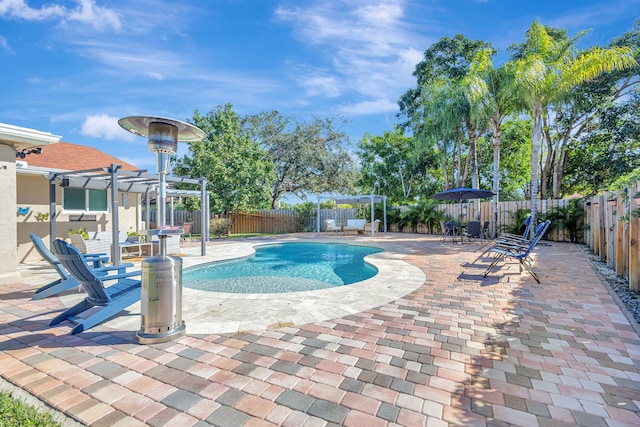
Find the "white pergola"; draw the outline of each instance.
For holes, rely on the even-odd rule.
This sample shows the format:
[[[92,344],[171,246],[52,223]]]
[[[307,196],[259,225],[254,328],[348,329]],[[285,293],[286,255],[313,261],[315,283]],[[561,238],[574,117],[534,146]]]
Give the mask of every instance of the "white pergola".
[[[52,173],[48,176],[49,181],[50,209],[50,234],[52,242],[56,235],[56,193],[55,188],[57,184],[63,187],[104,190],[111,189],[112,238],[112,260],[115,265],[119,265],[121,258],[119,243],[119,221],[118,217],[119,197],[119,191],[145,194],[147,206],[147,224],[149,224],[149,201],[150,193],[157,191],[159,176],[155,174],[149,174],[146,170],[134,171],[123,170],[120,165],[113,164],[108,167],[74,171],[63,171]],[[171,197],[182,196],[196,196],[201,198],[201,209],[203,213],[208,212],[208,204],[209,198],[206,189],[206,182],[204,178],[196,179],[168,175],[165,180],[169,183],[179,183],[196,184],[200,186],[200,191],[170,189],[166,191]],[[208,216],[203,214],[201,218],[202,222],[201,253],[203,257],[206,253],[206,238],[208,234]]]
[[[318,213],[317,216],[317,232],[320,233],[320,204],[321,200],[335,200],[336,204],[352,204],[359,203],[371,205],[371,212],[370,221],[372,224],[375,220],[374,207],[375,203],[383,203],[383,231],[385,234],[387,229],[386,214],[386,202],[387,196],[372,194],[366,195],[336,196],[319,196],[317,204]],[[372,227],[371,234],[373,236],[375,232]]]

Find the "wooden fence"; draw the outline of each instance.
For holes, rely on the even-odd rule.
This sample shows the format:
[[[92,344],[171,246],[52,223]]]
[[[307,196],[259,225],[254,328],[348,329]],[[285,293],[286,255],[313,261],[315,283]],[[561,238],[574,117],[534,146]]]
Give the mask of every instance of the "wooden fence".
[[[584,204],[584,220],[585,228],[584,243],[611,268],[615,270],[617,275],[627,280],[631,289],[638,291],[640,286],[640,261],[638,251],[640,236],[640,214],[639,199],[632,197],[640,191],[640,182],[636,182],[627,189],[607,193],[587,199]]]
[[[288,210],[260,210],[253,212],[243,212],[231,213],[230,217],[232,224],[232,228],[231,232],[235,234],[243,234],[256,233],[273,234],[290,233],[299,231],[300,223],[300,219],[296,216],[294,211]]]
[[[640,261],[638,251],[640,236],[640,208],[637,199],[632,198],[640,189],[640,181],[626,189],[597,196],[582,201],[584,216],[579,236],[584,243],[616,272],[618,276],[628,280],[632,289],[638,290],[640,283]],[[245,234],[258,233],[271,234],[315,231],[317,226],[316,210],[303,217],[292,210],[260,210],[251,212],[240,212],[231,214],[232,226],[232,234]],[[442,204],[438,207],[449,217],[466,222],[473,219],[490,222],[493,234],[493,203],[468,201],[462,204]],[[516,224],[518,211],[530,211],[530,201],[517,201],[515,202],[500,202],[498,206],[498,220],[499,232]],[[348,219],[357,217],[358,209],[320,209],[320,230],[324,231],[325,219],[334,219],[337,223],[344,224]],[[201,235],[200,224],[200,212],[173,211],[173,224],[178,225],[188,221],[193,222],[192,233]],[[557,209],[567,207],[570,199],[560,200],[541,200],[538,204],[538,213],[542,218]],[[545,236],[546,241],[570,241],[568,231],[554,223]],[[394,232],[441,233],[438,228],[430,230],[422,224],[412,230],[400,229],[395,225],[388,222],[388,230]],[[169,223],[172,214],[168,209],[166,218]],[[155,222],[155,211],[151,211],[151,222]],[[402,207],[399,211],[406,211],[408,207]]]
[[[254,233],[273,234],[316,231],[317,225],[317,218],[315,210],[305,216],[301,216],[292,210],[259,210],[248,212],[237,212],[229,215],[232,222],[232,234],[250,234]],[[493,204],[489,202],[479,203],[479,211],[473,202],[458,204],[442,204],[438,207],[448,217],[464,222],[475,219],[482,222],[489,221],[491,225],[490,231],[493,232]],[[516,225],[518,211],[530,211],[530,202],[526,201],[499,202],[498,223],[501,231]],[[347,220],[358,216],[359,209],[320,209],[320,230],[325,231],[325,220],[333,219],[339,224],[345,224]],[[201,234],[200,227],[200,212],[174,211],[174,224],[179,225],[190,219],[193,223],[192,230],[193,234]],[[411,232],[425,234],[433,233],[438,235],[440,231],[438,224],[431,230],[422,224],[413,229],[406,228],[402,229],[388,221],[388,231],[399,232]],[[540,216],[545,216],[555,208],[567,206],[569,200],[544,200],[539,202],[538,211]],[[551,227],[544,239],[555,241],[569,241],[569,234],[562,227]],[[151,223],[155,221],[155,212],[151,212]],[[402,212],[407,211],[408,207],[395,208]],[[171,214],[167,211],[167,218],[169,223]]]
[[[445,212],[446,216],[465,223],[471,220],[479,220],[483,225],[486,220],[490,223],[489,235],[494,235],[494,229],[493,202],[484,202],[476,203],[472,200],[467,202],[451,204],[443,204],[439,205],[439,209]],[[498,234],[515,226],[518,219],[518,211],[526,212],[530,212],[531,208],[531,201],[509,201],[509,202],[498,202]],[[569,199],[556,199],[554,200],[542,200],[538,202],[538,213],[539,217],[544,217],[553,212],[558,208],[568,207]],[[545,236],[545,240],[556,241],[570,241],[569,234],[565,228],[555,225],[550,227]]]

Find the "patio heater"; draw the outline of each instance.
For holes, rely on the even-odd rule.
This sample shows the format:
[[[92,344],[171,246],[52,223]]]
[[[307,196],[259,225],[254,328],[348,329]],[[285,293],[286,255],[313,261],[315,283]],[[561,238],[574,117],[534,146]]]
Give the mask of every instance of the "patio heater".
[[[148,146],[150,151],[156,154],[156,166],[159,177],[157,205],[157,230],[149,230],[149,236],[157,235],[159,239],[160,252],[158,256],[146,258],[142,263],[141,316],[141,329],[135,334],[140,344],[150,344],[166,342],[184,335],[187,329],[182,318],[182,258],[173,256],[168,256],[166,252],[166,238],[172,235],[180,235],[183,227],[167,227],[165,210],[166,198],[166,176],[169,166],[170,155],[176,153],[178,141],[193,142],[201,140],[206,136],[204,132],[192,125],[173,119],[145,116],[130,116],[119,120],[120,126],[131,133],[148,138]]]

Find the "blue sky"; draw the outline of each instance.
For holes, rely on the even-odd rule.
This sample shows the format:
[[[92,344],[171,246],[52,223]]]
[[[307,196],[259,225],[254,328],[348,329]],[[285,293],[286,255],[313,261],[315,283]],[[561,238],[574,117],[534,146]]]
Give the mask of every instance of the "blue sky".
[[[349,121],[345,129],[354,145],[365,133],[380,134],[397,123],[397,99],[416,83],[412,73],[425,50],[440,38],[460,33],[469,38],[488,41],[503,52],[510,44],[521,41],[532,20],[567,29],[571,36],[584,29],[592,29],[581,41],[583,46],[606,45],[612,38],[630,30],[640,15],[640,0],[582,1],[553,0],[323,0],[201,0],[197,1],[155,0],[0,0],[0,71],[2,78],[0,122],[61,135],[63,141],[92,146],[154,173],[154,156],[147,151],[146,140],[121,130],[116,120],[129,115],[165,116],[185,121],[197,110],[202,114],[230,102],[237,113],[245,115],[274,110],[302,121],[317,117],[341,116]]]

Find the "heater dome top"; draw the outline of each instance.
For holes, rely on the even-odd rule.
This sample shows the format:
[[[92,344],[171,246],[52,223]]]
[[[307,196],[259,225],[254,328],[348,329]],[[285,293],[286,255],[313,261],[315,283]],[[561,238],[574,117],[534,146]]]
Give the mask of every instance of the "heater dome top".
[[[149,124],[154,123],[162,123],[175,126],[178,130],[178,135],[177,140],[184,142],[195,142],[203,139],[207,136],[202,130],[191,124],[183,122],[178,120],[167,118],[151,116],[129,116],[118,120],[119,125],[126,130],[137,135],[145,137],[149,137]]]

